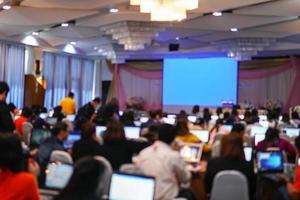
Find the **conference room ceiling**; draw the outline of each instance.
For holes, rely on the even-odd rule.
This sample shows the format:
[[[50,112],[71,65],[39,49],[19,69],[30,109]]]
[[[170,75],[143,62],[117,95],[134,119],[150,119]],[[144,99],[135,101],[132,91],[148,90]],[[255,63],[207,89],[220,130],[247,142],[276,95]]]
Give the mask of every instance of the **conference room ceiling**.
[[[76,47],[81,54],[97,57],[101,56],[98,50],[102,46],[110,46],[122,56],[128,59],[159,59],[165,56],[210,56],[225,54],[212,44],[221,40],[226,40],[236,38],[271,38],[277,41],[261,52],[257,56],[287,56],[293,54],[300,54],[300,1],[294,0],[200,0],[199,8],[188,12],[188,18],[184,21],[172,23],[158,23],[161,28],[152,39],[152,43],[143,50],[137,51],[125,51],[122,45],[118,45],[117,41],[103,31],[104,26],[120,22],[129,21],[150,22],[150,15],[140,13],[138,7],[128,5],[130,0],[24,0],[18,2],[9,10],[0,10],[0,39],[19,41],[25,36],[35,31],[41,31],[37,37],[44,47],[59,50],[65,45],[71,42],[76,42]],[[181,49],[177,52],[169,52],[168,47],[169,43],[179,43]],[[211,14],[215,11],[222,11],[224,16],[216,17]],[[57,25],[72,21],[69,27],[65,28]],[[109,13],[110,8],[119,8],[119,13]],[[238,32],[231,32],[230,28],[238,28]]]

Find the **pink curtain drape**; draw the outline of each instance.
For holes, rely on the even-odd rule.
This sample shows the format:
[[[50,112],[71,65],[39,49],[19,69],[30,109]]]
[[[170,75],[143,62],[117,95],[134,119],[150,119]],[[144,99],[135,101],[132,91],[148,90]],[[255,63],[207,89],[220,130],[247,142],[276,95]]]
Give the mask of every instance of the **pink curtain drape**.
[[[299,105],[300,103],[300,59],[295,58],[291,58],[286,62],[275,67],[261,67],[257,66],[256,68],[244,69],[243,68],[239,70],[239,86],[238,90],[239,98],[239,102],[244,102],[245,100],[257,106],[262,105],[269,99],[282,101],[285,111],[288,111],[288,107]],[[163,77],[161,69],[155,71],[138,69],[129,65],[124,64],[120,65],[110,65],[110,69],[114,76],[114,96],[118,98],[120,102],[120,108],[124,110],[127,100],[132,97],[143,97],[146,102],[145,109],[154,109],[162,107],[162,79]],[[273,61],[265,61],[269,63]]]
[[[136,69],[125,65],[114,65],[114,75],[116,88],[116,95],[119,100],[120,104],[120,109],[125,109],[127,100],[132,97],[143,97],[145,100],[145,109],[162,109],[162,103],[161,105],[162,99],[162,71],[148,71]]]
[[[299,71],[300,64],[300,60],[295,58],[291,58],[288,62],[280,66],[269,68],[264,69],[260,69],[250,70],[252,69],[239,70],[239,102],[247,101],[257,106],[262,105],[266,102],[267,99],[277,100],[283,103],[284,107],[284,111],[288,111],[289,107],[294,106],[300,104],[300,98],[299,96],[300,90],[298,82],[300,77]]]

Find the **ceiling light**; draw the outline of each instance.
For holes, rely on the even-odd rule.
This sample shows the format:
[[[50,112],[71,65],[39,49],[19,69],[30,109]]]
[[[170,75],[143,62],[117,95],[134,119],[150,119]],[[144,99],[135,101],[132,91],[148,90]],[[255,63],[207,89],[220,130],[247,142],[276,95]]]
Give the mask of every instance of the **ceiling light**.
[[[34,36],[38,36],[39,34],[39,32],[32,32],[33,37]]]
[[[4,5],[2,8],[5,10],[7,10],[11,9],[11,6],[9,5]]]
[[[130,5],[139,5],[140,7],[140,12],[145,13],[150,13],[151,15],[151,21],[180,21],[187,18],[187,11],[190,10],[197,9],[199,5],[199,0],[162,0],[130,0]]]
[[[230,31],[233,32],[237,32],[238,30],[238,28],[230,28]]]
[[[94,50],[98,50],[98,46],[97,48],[95,45]]]
[[[39,46],[39,43],[35,37],[31,35],[29,35],[24,38],[23,39],[21,42],[27,45],[34,46]]]
[[[61,27],[68,27],[70,25],[67,23],[63,23],[62,22]]]
[[[111,12],[109,13],[115,13],[119,12],[119,9],[115,8],[111,8],[109,11]]]
[[[174,39],[178,40],[181,38],[177,37]]]
[[[76,45],[78,43],[74,42],[70,42],[71,45]]]
[[[222,16],[222,12],[213,12],[212,15],[217,17]]]

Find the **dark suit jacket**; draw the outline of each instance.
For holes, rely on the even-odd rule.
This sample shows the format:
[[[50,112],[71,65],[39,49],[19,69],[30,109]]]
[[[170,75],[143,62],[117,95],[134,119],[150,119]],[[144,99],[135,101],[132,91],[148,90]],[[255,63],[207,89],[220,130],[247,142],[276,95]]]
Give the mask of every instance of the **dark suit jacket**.
[[[15,130],[15,126],[13,121],[12,116],[8,107],[5,101],[0,101],[0,132],[13,132]]]

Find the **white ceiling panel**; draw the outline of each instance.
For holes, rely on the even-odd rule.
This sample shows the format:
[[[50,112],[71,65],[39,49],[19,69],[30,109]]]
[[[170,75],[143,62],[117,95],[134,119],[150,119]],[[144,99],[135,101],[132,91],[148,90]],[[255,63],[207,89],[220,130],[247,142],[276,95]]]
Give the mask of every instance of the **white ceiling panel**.
[[[234,27],[240,29],[247,28],[264,25],[266,24],[279,22],[288,20],[293,19],[295,19],[295,17],[279,17],[261,16],[241,15],[243,16],[226,13],[221,17],[215,17],[211,15],[209,15],[194,19],[187,21],[184,22],[178,25],[179,27],[186,28],[190,28],[206,30],[227,31]]]
[[[35,26],[51,24],[56,23],[61,23],[65,21],[68,21],[73,19],[78,18],[89,16],[98,13],[94,11],[73,10],[65,9],[36,8],[28,7],[14,7],[14,8],[0,12],[0,23],[3,23],[13,25],[22,25]]]
[[[45,26],[28,26],[16,25],[4,24],[0,24],[0,32],[8,36],[10,36],[22,34],[30,33],[30,32],[39,30],[45,28]]]
[[[300,1],[298,0],[282,0],[278,1],[275,1],[263,4],[252,6],[247,7],[239,9],[233,11],[233,13],[237,14],[250,15],[260,15],[279,16],[299,16],[300,14]]]
[[[111,7],[117,4],[128,2],[128,0],[26,0],[21,3],[22,6],[26,6],[44,8],[56,8],[75,9],[88,9],[88,10],[92,9],[96,9],[108,7]]]
[[[285,22],[272,25],[268,25],[257,28],[254,30],[266,31],[275,32],[292,33],[300,33],[300,19],[296,19],[298,20],[294,20]]]

